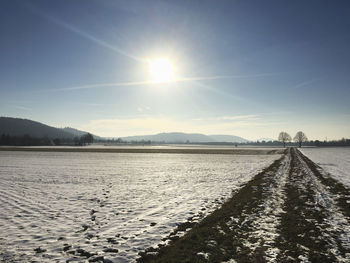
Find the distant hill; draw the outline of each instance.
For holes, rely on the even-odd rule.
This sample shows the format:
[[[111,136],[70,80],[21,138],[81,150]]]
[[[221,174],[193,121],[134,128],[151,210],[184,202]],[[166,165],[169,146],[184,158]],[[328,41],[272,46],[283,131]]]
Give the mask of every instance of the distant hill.
[[[243,138],[238,136],[228,135],[210,135],[208,136],[212,138],[217,142],[224,142],[241,143],[245,143],[249,141]]]
[[[75,137],[80,137],[88,133],[71,127],[59,128],[52,127],[36,121],[25,119],[6,117],[0,117],[0,135],[4,134],[12,136],[19,136],[28,135],[39,138],[46,137],[52,139],[58,138],[63,139],[72,139]],[[172,133],[161,133],[153,135],[121,137],[121,139],[125,141],[140,141],[144,140],[147,141],[171,143],[184,143],[188,142],[195,143],[213,143],[218,142],[241,143],[248,142],[248,140],[237,136],[229,135],[208,135],[197,133],[188,133],[174,132]],[[94,135],[94,139],[102,139],[104,138]]]
[[[0,117],[0,134],[4,134],[12,136],[18,136],[29,135],[33,137],[61,138],[70,139],[74,137],[74,135],[61,129],[52,127],[38,122],[26,119],[15,118],[7,117]]]
[[[157,142],[176,143],[184,143],[188,141],[192,143],[204,143],[209,142],[207,143],[220,142],[234,142],[232,143],[248,142],[248,140],[237,136],[227,135],[208,135],[196,133],[186,133],[175,132],[171,133],[161,133],[153,135],[135,136],[122,137],[121,139],[125,141],[143,141],[141,140]]]
[[[71,134],[75,136],[79,137],[83,135],[87,134],[87,132],[81,131],[77,129],[69,127],[64,127],[66,128],[61,128],[62,130]]]
[[[42,123],[26,119],[6,117],[0,117],[0,135],[3,134],[13,136],[18,136],[29,135],[32,137],[42,138],[43,137],[47,137],[51,139],[59,138],[62,139],[72,139],[75,137],[79,137],[86,134],[88,132],[81,131],[73,128],[67,127],[62,129],[49,126]],[[96,138],[101,138],[97,136],[93,136]]]
[[[256,141],[260,142],[264,141],[267,142],[276,141],[276,139],[268,138],[260,138]]]
[[[63,128],[61,129],[63,130],[71,134],[72,134],[77,137],[80,137],[88,133],[89,132],[82,131],[74,128],[68,127]],[[94,139],[103,139],[102,137],[95,135],[93,135]]]

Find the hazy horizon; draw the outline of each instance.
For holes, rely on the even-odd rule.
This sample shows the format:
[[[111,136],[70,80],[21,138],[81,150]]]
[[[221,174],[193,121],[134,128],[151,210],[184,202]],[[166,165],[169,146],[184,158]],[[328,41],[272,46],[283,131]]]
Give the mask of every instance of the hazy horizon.
[[[165,132],[175,132],[234,135],[250,140],[265,138],[277,139],[279,132],[286,130],[293,138],[297,131],[303,131],[310,140],[349,138],[350,132],[350,71],[350,36],[348,32],[350,21],[348,1],[295,1],[291,2],[269,1],[125,1],[46,1],[42,0],[22,1],[4,1],[0,6],[0,31],[2,38],[0,42],[0,92],[0,115],[35,120],[54,127],[72,127],[104,137],[118,137],[155,134]]]

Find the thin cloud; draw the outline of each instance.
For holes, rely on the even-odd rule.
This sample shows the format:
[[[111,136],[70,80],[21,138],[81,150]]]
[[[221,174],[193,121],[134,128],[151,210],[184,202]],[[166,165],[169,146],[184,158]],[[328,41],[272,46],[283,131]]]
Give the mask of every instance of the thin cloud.
[[[260,119],[259,115],[235,115],[231,116],[219,116],[207,118],[195,118],[191,120],[198,121],[243,121],[241,120],[248,121],[253,121],[258,120]]]
[[[11,105],[12,107],[18,109],[27,111],[31,111],[34,109],[27,107],[16,105]]]
[[[153,85],[166,84],[186,82],[192,82],[206,80],[217,80],[226,79],[249,78],[254,78],[279,75],[277,73],[261,73],[263,74],[247,75],[220,75],[204,77],[189,77],[176,79],[174,82],[164,82],[146,81],[124,82],[104,83],[92,84],[62,88],[46,90],[45,91],[55,92],[56,91],[68,91],[86,89],[95,89],[113,87],[119,87],[136,86]]]
[[[138,107],[137,110],[139,112],[143,112],[151,110],[152,109],[148,106],[144,106],[146,107]]]
[[[316,81],[316,79],[312,79],[312,80],[305,81],[293,86],[292,88],[295,89],[300,88],[306,86],[307,86],[312,83]]]
[[[101,106],[105,107],[107,104],[96,103],[80,102],[74,102],[74,104],[77,104],[86,106],[99,107],[103,107]]]
[[[226,120],[230,121],[239,120],[255,120],[260,119],[258,115],[240,115],[236,116],[225,116],[217,117],[217,120]]]
[[[220,75],[204,77],[193,77],[183,78],[177,81],[179,81],[179,82],[183,81],[187,81],[206,80],[217,80],[224,79],[243,78],[255,78],[262,77],[275,76],[281,74],[279,73],[259,73],[261,74],[243,75]]]
[[[44,12],[37,7],[32,4],[27,3],[27,7],[33,12],[38,15],[53,23],[74,33],[94,43],[103,47],[111,50],[131,59],[135,60],[139,62],[147,62],[143,59],[138,57],[115,45],[112,45],[103,40],[100,39],[84,31],[77,28],[70,24],[55,17]]]
[[[136,86],[140,86],[144,85],[155,84],[155,82],[149,81],[141,81],[137,82],[125,82],[107,83],[93,84],[89,85],[75,86],[71,87],[54,89],[46,90],[47,91],[69,91],[73,90],[90,89],[106,88],[111,87],[119,87]]]

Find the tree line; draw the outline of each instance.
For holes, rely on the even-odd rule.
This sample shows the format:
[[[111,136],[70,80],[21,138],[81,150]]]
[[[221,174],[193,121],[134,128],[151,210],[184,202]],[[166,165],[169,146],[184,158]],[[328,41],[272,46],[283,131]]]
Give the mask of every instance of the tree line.
[[[31,136],[27,134],[20,136],[13,136],[6,134],[2,134],[0,137],[0,145],[5,146],[54,146],[67,145],[82,146],[87,145],[93,143],[94,139],[92,134],[88,133],[79,137],[69,138],[54,138],[54,139],[47,137],[42,137],[40,138]]]
[[[162,142],[155,142],[148,140],[136,141],[128,142],[121,139],[101,139],[95,140],[92,134],[88,133],[82,136],[71,138],[56,138],[52,139],[48,137],[33,137],[29,135],[17,136],[11,136],[7,134],[2,134],[0,137],[0,146],[58,146],[62,145],[71,146],[83,146],[95,142],[112,144],[140,144],[144,145],[157,144],[162,144]],[[294,138],[294,143],[291,137],[287,132],[281,132],[279,135],[278,140],[270,141],[262,141],[238,143],[232,142],[219,142],[197,143],[195,144],[210,145],[230,145],[234,146],[245,145],[270,146],[290,145],[307,146],[325,147],[334,146],[350,146],[350,139],[333,140],[329,141],[325,140],[324,141],[316,140],[308,140],[306,136],[303,132],[298,132]],[[182,144],[187,144],[192,142],[186,142]],[[163,142],[164,144],[168,143]]]

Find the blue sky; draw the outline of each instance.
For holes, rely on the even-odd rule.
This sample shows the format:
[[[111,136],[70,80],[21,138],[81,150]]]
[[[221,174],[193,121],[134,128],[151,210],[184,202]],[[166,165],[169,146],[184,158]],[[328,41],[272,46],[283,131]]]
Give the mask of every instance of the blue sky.
[[[350,50],[350,1],[163,1],[105,0],[44,1],[38,0],[26,1],[2,0],[0,6],[0,116],[28,118],[58,127],[70,126],[86,130],[102,136],[122,136],[174,131],[237,135],[249,139],[257,139],[263,137],[276,138],[281,130],[286,131],[293,135],[301,129],[311,139],[337,139],[350,136]],[[176,67],[176,77],[183,80],[170,83],[149,84],[148,65],[144,59],[168,57]]]

